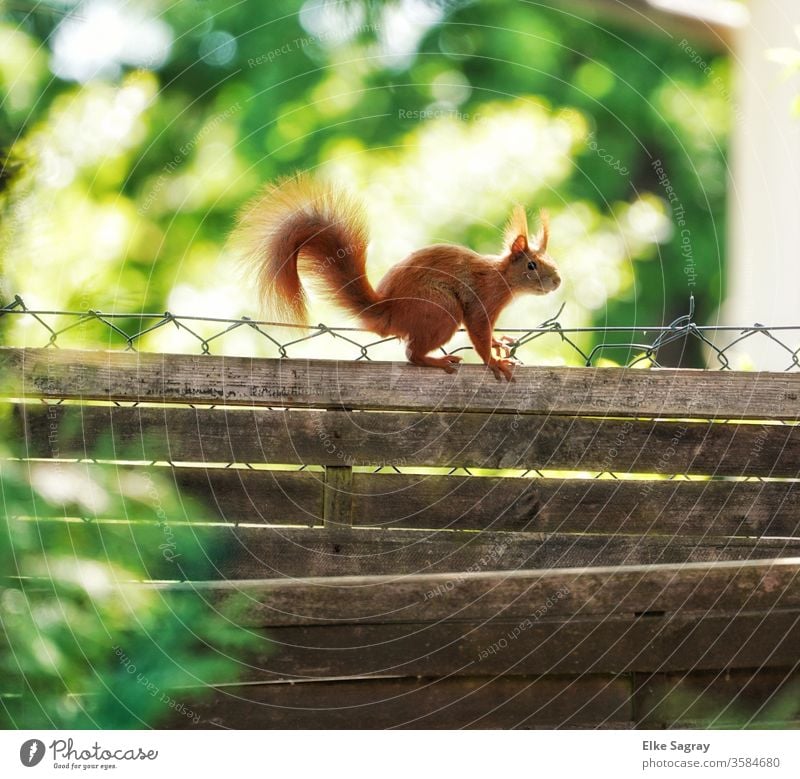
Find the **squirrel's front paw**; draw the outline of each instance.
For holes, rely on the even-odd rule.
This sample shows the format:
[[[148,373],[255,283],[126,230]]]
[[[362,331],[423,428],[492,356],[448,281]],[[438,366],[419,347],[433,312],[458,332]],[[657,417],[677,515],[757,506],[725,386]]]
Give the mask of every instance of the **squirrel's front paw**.
[[[514,381],[513,374],[513,370],[516,363],[510,360],[504,359],[493,359],[488,365],[494,374],[495,378],[500,382],[504,378],[509,382]]]
[[[510,358],[512,351],[518,344],[517,340],[504,334],[499,340],[494,338],[492,340],[492,347],[495,351],[497,357]]]

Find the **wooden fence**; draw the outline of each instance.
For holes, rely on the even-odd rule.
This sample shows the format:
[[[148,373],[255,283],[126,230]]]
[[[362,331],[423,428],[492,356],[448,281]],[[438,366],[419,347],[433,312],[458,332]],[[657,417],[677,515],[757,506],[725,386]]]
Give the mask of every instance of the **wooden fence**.
[[[0,348],[1,394],[13,405],[28,456],[42,467],[157,469],[197,501],[195,514],[169,527],[182,562],[157,557],[148,586],[205,593],[211,602],[235,590],[251,599],[242,623],[270,640],[243,680],[220,680],[211,697],[195,705],[205,727],[651,727],[800,722],[800,579],[800,373],[572,368],[518,368],[515,384],[497,383],[483,367],[464,365],[455,375],[398,364]],[[40,518],[42,541],[103,535],[105,516],[86,524]],[[102,442],[114,446],[108,463],[87,462]],[[138,544],[142,523],[130,509],[130,544]]]

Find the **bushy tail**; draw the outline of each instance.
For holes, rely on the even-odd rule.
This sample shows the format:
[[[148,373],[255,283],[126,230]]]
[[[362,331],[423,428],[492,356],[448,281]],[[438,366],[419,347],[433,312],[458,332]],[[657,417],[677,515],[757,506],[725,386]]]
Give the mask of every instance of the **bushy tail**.
[[[347,194],[304,174],[270,184],[243,209],[231,237],[234,247],[256,273],[260,296],[269,316],[297,323],[308,323],[307,298],[298,273],[298,260],[302,273],[316,278],[322,291],[335,302],[357,318],[368,328],[379,331],[382,317],[380,299],[365,275],[367,235],[366,220],[361,206]]]

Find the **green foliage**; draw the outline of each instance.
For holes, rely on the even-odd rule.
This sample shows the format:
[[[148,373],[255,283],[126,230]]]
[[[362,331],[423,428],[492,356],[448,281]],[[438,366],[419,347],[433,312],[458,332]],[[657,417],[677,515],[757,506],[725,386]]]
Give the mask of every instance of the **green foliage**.
[[[189,533],[177,534],[174,523],[192,510],[165,480],[148,474],[146,486],[127,477],[123,468],[107,466],[105,484],[94,470],[77,479],[78,463],[46,464],[12,458],[21,454],[5,443],[0,450],[0,565],[5,575],[0,584],[0,728],[133,728],[150,726],[183,716],[194,719],[193,702],[203,695],[200,685],[236,681],[239,663],[254,647],[252,634],[235,626],[240,602],[206,603],[201,594],[188,590],[180,593],[138,583],[150,579],[182,579],[187,568],[199,579],[214,577],[211,565]],[[101,510],[104,516],[125,518],[134,506],[141,517],[149,510],[157,522],[89,521],[77,517]],[[2,438],[10,441],[8,420],[0,420]]]
[[[700,52],[693,56],[678,41],[615,27],[610,19],[580,17],[563,9],[498,0],[479,3],[382,2],[231,4],[211,0],[201,3],[149,4],[146,17],[172,32],[167,61],[124,62],[80,83],[48,75],[48,66],[62,73],[66,20],[54,14],[7,10],[0,19],[0,83],[4,93],[0,129],[20,170],[6,194],[0,240],[4,257],[4,297],[19,291],[33,305],[240,315],[257,313],[251,285],[238,277],[223,243],[237,209],[265,181],[298,169],[319,170],[361,191],[369,204],[374,240],[369,269],[376,278],[410,249],[433,240],[465,241],[482,250],[496,250],[504,217],[515,200],[552,210],[554,250],[567,282],[555,298],[517,304],[503,322],[508,326],[532,325],[552,314],[565,298],[565,324],[659,324],[685,312],[690,291],[696,295],[699,320],[712,315],[720,299],[724,250],[725,145],[731,111],[727,60]],[[658,159],[686,214],[683,226],[652,164]],[[319,305],[317,321],[342,324],[342,314]]]
[[[796,681],[789,679],[770,695],[761,705],[745,704],[736,696],[722,695],[709,690],[710,684],[697,681],[681,680],[657,702],[648,714],[656,721],[675,723],[679,726],[710,729],[773,729],[790,728],[797,719],[800,687]],[[745,681],[746,673],[741,671],[736,674],[741,682]],[[743,690],[749,686],[744,683]]]

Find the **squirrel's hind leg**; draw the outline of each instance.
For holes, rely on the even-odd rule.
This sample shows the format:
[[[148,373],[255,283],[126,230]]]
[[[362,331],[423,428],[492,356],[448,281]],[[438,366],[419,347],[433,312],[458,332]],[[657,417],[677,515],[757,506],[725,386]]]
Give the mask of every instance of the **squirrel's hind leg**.
[[[435,357],[428,355],[425,351],[419,350],[414,348],[413,344],[409,343],[406,350],[406,356],[410,363],[420,366],[433,367],[441,368],[448,373],[454,373],[462,358],[456,355],[444,355],[440,357]]]
[[[395,332],[403,333],[407,345],[406,354],[408,361],[415,365],[440,368],[448,373],[454,373],[461,358],[453,355],[430,355],[451,339],[461,322],[461,312],[458,306],[458,301],[451,296],[441,294],[434,299],[414,301],[414,305],[406,308],[403,312],[403,321],[397,322],[398,328]]]
[[[449,373],[454,373],[462,358],[455,355],[430,356],[430,352],[439,347],[451,337],[453,333],[437,333],[430,331],[421,336],[417,335],[409,337],[407,341],[406,356],[410,363],[420,366],[435,367],[442,369]]]

